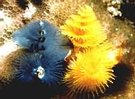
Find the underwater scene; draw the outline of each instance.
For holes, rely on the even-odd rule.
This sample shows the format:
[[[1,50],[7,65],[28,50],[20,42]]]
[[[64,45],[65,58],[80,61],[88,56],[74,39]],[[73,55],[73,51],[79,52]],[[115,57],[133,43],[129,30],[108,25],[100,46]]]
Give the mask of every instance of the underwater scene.
[[[135,99],[135,0],[0,0],[0,99],[63,99]]]

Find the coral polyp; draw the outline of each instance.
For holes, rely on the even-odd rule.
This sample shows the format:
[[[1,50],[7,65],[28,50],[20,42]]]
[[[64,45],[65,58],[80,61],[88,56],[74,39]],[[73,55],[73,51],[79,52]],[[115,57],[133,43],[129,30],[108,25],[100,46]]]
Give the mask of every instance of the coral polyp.
[[[89,92],[94,95],[96,92],[96,94],[100,93],[104,93],[106,87],[109,87],[108,82],[113,83],[113,80],[115,80],[115,74],[114,76],[112,67],[114,67],[118,62],[117,58],[118,54],[118,49],[113,49],[111,45],[112,44],[107,43],[105,46],[103,43],[103,45],[96,47],[92,49],[87,49],[86,51],[82,52],[80,52],[76,55],[77,59],[73,59],[69,65],[69,69],[64,79],[66,83],[69,88],[69,94],[72,96],[76,95],[74,94],[79,94],[85,92]]]
[[[97,45],[105,40],[107,36],[104,31],[101,24],[100,23],[95,14],[95,13],[91,7],[87,5],[84,5],[86,6],[80,8],[77,13],[76,15],[71,15],[69,19],[67,19],[65,23],[61,28],[63,34],[68,36],[72,41],[75,46],[84,47],[92,47]]]

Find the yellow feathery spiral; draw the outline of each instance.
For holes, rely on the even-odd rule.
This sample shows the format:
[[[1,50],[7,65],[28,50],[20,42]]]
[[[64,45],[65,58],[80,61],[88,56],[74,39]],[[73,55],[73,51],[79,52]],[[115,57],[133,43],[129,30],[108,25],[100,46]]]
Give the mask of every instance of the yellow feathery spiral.
[[[66,20],[65,25],[61,26],[62,34],[67,35],[71,40],[75,46],[84,47],[90,47],[88,46],[92,47],[95,46],[104,41],[107,37],[107,36],[104,32],[102,27],[99,21],[98,21],[96,16],[93,10],[90,6],[86,5],[83,7],[81,7],[76,15],[71,15],[71,17],[70,18]]]
[[[91,49],[87,49],[85,52],[81,52],[76,55],[77,57],[77,59],[76,60],[72,60],[69,66],[69,69],[64,79],[68,86],[71,90],[68,92],[71,93],[71,94],[77,92],[81,93],[82,92],[85,90],[87,92],[96,93],[101,92],[103,93],[105,89],[105,87],[110,87],[108,86],[108,82],[114,83],[113,82],[113,81],[115,78],[114,74],[113,73],[112,67],[117,64],[119,60],[117,60],[117,56],[119,56],[119,50],[117,49],[113,49],[111,44],[107,43],[105,46],[104,44],[96,48]]]

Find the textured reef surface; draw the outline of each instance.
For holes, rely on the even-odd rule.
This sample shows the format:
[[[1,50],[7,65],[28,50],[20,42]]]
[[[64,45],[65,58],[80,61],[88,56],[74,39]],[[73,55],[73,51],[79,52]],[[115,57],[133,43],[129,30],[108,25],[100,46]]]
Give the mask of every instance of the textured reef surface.
[[[135,29],[135,0],[0,0],[0,97],[6,99],[9,97],[16,99],[21,97],[27,99],[37,98],[52,99],[135,99]]]

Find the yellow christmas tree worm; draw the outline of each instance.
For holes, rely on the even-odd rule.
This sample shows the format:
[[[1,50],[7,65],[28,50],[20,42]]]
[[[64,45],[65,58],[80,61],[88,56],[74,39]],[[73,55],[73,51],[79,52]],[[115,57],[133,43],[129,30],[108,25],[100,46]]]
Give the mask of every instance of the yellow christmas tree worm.
[[[107,37],[106,33],[104,33],[103,29],[99,21],[98,21],[96,16],[93,10],[90,6],[86,5],[85,6],[80,8],[77,13],[76,15],[71,15],[71,17],[70,18],[66,20],[65,24],[62,26],[61,27],[62,32],[63,34],[68,36],[72,41],[75,46],[84,47],[91,47],[95,46],[104,41]]]
[[[69,88],[69,93],[72,97],[73,94],[77,94],[85,91],[87,92],[91,92],[92,94],[97,93],[104,92],[106,87],[110,87],[108,86],[108,82],[113,83],[114,78],[115,80],[115,74],[114,76],[112,67],[118,63],[119,61],[117,58],[118,55],[119,57],[119,49],[115,49],[110,43],[106,43],[104,44],[99,46],[91,49],[87,49],[85,52],[81,52],[77,54],[76,55],[77,59],[72,60],[68,67],[69,67],[69,69],[65,76],[64,80]]]

